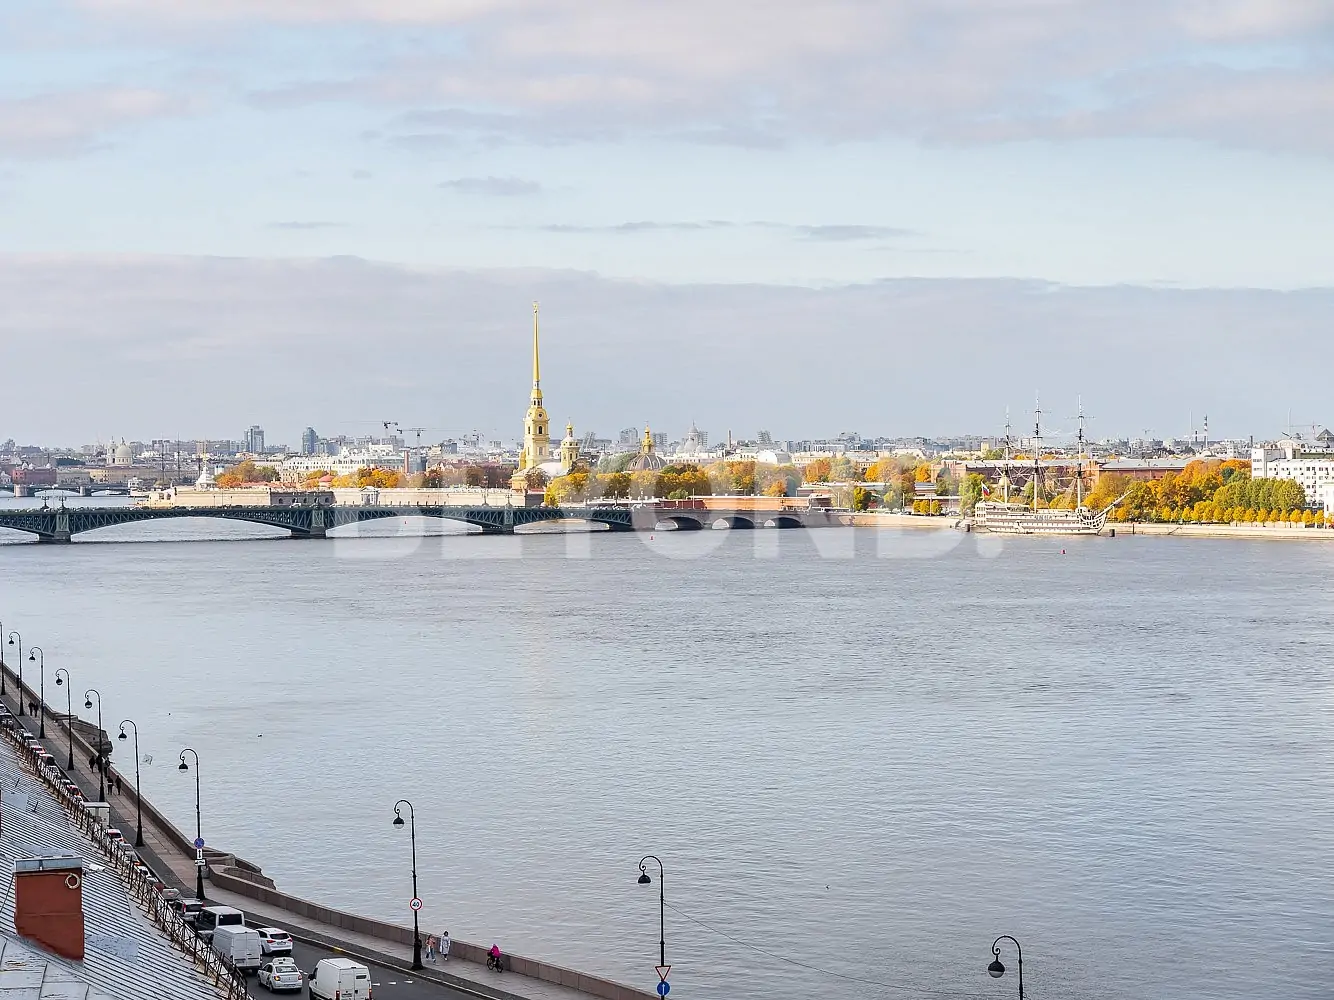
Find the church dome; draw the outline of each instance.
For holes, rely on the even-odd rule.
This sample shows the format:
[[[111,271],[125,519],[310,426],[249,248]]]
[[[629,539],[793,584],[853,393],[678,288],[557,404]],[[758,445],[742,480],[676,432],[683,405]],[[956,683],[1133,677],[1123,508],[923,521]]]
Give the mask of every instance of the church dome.
[[[114,455],[114,464],[118,466],[128,466],[133,464],[133,452],[129,445],[123,441],[115,450]]]
[[[641,448],[639,454],[626,466],[626,471],[630,472],[649,471],[657,471],[662,469],[668,464],[655,450],[655,446],[650,428],[646,425],[644,436],[641,442]]]

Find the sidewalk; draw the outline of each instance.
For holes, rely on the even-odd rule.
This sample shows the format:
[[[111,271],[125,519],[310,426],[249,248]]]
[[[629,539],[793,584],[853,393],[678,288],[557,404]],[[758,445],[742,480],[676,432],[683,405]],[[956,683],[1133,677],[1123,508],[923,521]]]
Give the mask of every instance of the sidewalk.
[[[257,926],[273,925],[287,930],[302,941],[340,951],[355,958],[410,972],[412,946],[328,924],[220,887],[206,879],[205,892],[210,902],[242,909]],[[480,963],[466,961],[456,954],[447,962],[427,963],[424,970],[412,973],[416,978],[441,984],[490,1000],[589,1000],[590,993],[509,971],[494,973]],[[183,851],[178,840],[157,824],[152,812],[144,811],[143,846],[135,849],[167,885],[180,889],[186,898],[194,898],[196,883],[195,858]],[[121,775],[122,793],[107,789],[111,825],[120,830],[127,843],[134,844],[137,827],[133,782]],[[89,802],[97,801],[98,776],[87,764],[93,751],[75,734],[74,771],[69,776],[80,788]],[[68,737],[61,717],[47,714],[47,738],[42,741],[63,771],[68,757]],[[27,715],[17,719],[35,736],[39,724],[36,717]],[[11,672],[4,701],[18,710],[12,691],[17,687]],[[623,995],[638,998],[652,995],[626,989]]]

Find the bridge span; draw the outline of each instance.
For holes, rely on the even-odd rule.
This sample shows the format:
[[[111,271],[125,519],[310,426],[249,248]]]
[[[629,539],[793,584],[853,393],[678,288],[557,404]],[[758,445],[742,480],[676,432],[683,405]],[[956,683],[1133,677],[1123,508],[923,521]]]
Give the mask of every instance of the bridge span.
[[[698,530],[721,523],[735,529],[843,526],[849,522],[842,512],[825,509],[762,510],[643,505],[607,505],[552,507],[421,505],[379,506],[367,505],[263,506],[189,506],[49,507],[0,511],[0,527],[31,533],[42,543],[69,543],[77,534],[108,527],[147,521],[188,518],[214,518],[250,522],[289,530],[293,538],[323,538],[333,528],[398,517],[425,517],[458,521],[479,529],[485,534],[512,534],[517,527],[573,520],[603,526],[612,531],[649,531],[666,527],[678,530]]]

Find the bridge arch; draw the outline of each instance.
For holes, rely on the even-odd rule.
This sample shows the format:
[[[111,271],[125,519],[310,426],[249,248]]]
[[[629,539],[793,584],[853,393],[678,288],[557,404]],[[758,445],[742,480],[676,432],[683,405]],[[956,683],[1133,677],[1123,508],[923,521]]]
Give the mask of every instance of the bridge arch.
[[[704,523],[696,517],[682,514],[663,515],[658,521],[656,525],[670,525],[669,530],[680,530],[687,531],[700,530],[704,529]]]
[[[754,520],[742,515],[735,514],[725,516],[714,522],[713,527],[717,528],[720,526],[735,530],[737,529],[746,530],[757,528]]]
[[[791,515],[779,515],[766,522],[766,526],[783,529],[796,528],[800,528],[804,526],[802,522],[798,517]]]

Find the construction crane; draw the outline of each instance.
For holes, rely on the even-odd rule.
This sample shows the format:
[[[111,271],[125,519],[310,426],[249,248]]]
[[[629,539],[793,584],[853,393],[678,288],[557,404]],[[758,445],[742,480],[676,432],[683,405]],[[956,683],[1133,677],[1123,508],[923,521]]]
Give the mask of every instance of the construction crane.
[[[427,429],[423,427],[411,427],[401,430],[407,433],[415,433],[417,438],[416,445],[417,449],[421,449],[421,435]]]

